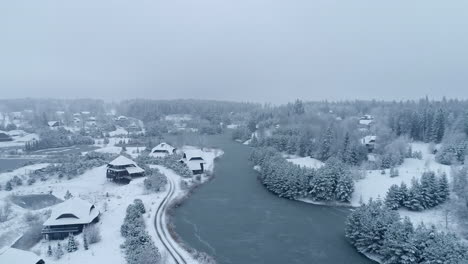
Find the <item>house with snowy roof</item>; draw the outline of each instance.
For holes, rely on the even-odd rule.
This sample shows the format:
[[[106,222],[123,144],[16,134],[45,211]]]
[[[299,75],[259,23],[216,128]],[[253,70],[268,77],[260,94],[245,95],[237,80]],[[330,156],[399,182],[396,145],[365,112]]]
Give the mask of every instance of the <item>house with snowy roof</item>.
[[[12,137],[5,132],[0,131],[0,142],[12,141],[13,140]]]
[[[362,116],[359,120],[359,125],[363,126],[361,127],[365,127],[367,128],[371,126],[374,121],[374,117],[372,115],[366,114]]]
[[[164,142],[162,143],[161,143],[152,149],[150,155],[154,157],[159,157],[167,155],[171,155],[176,153],[176,148]]]
[[[193,173],[194,174],[200,174],[204,173],[204,166],[205,162],[204,160],[202,151],[200,150],[192,149],[194,150],[188,150],[184,151],[183,156],[181,162],[185,163]]]
[[[9,263],[14,264],[12,263],[25,264],[45,264],[45,261],[38,256],[34,253],[29,251],[21,250],[20,249],[4,247],[5,248],[0,249],[0,263]]]
[[[373,135],[369,135],[362,138],[361,139],[361,144],[365,145],[370,153],[371,152],[374,150],[377,138],[377,136]]]
[[[54,129],[58,129],[61,125],[60,121],[49,121],[48,124],[49,128]]]
[[[121,155],[112,161],[107,165],[107,171],[106,175],[107,179],[114,181],[130,181],[132,178],[142,176],[144,175],[144,170],[140,167],[132,160],[126,157]]]
[[[52,208],[51,216],[44,222],[42,232],[45,239],[62,239],[66,237],[71,233],[76,234],[81,232],[85,226],[99,221],[100,211],[92,204],[79,198],[72,198],[57,205]]]

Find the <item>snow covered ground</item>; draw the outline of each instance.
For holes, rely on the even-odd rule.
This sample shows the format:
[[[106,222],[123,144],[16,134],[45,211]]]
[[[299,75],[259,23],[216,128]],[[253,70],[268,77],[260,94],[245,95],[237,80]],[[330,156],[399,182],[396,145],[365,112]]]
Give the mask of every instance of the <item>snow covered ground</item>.
[[[108,144],[103,144],[102,140],[95,144],[95,146],[100,147],[94,151],[98,152],[114,154],[120,154],[122,150],[122,147],[118,146],[114,146],[117,144],[121,141],[123,141],[128,142],[129,138],[123,137],[111,137]],[[126,153],[132,157],[132,158],[136,158],[140,153],[146,149],[146,148],[142,146],[140,147],[126,147]]]
[[[323,166],[324,164],[323,162],[314,158],[310,157],[303,157],[293,156],[289,155],[287,158],[288,161],[293,163],[302,167],[312,168],[313,169],[317,169]]]
[[[147,209],[145,216],[148,231],[154,239],[156,245],[167,260],[165,263],[174,263],[158,238],[154,227],[155,213],[157,208],[167,194],[169,188],[166,185],[166,190],[158,193],[150,193],[144,189],[143,183],[144,178],[135,179],[127,185],[122,185],[107,181],[106,176],[106,165],[89,170],[77,177],[70,180],[59,180],[55,178],[47,181],[30,185],[16,186],[13,192],[0,191],[0,201],[5,201],[7,197],[12,194],[21,195],[47,193],[51,193],[62,200],[68,190],[74,196],[93,202],[101,212],[101,218],[98,224],[101,231],[102,240],[95,244],[90,245],[90,249],[86,251],[82,248],[82,235],[77,235],[76,239],[81,245],[78,251],[71,253],[66,253],[59,261],[46,256],[48,245],[56,246],[58,241],[50,242],[43,240],[31,250],[39,254],[49,263],[63,264],[106,263],[122,264],[126,263],[120,246],[123,242],[120,232],[127,206],[132,203],[134,199],[142,199]],[[13,205],[13,213],[10,220],[0,225],[0,237],[4,238],[3,245],[10,245],[20,236],[27,226],[23,218],[29,210]],[[167,176],[175,188],[172,199],[177,199],[186,194],[187,190],[182,190],[179,183],[184,179],[171,170],[158,166],[154,166]],[[5,182],[15,175],[22,176],[33,170],[45,167],[48,164],[37,164],[17,169],[12,172],[0,174],[0,183]],[[205,149],[203,156],[207,164],[206,169],[212,171],[215,158],[223,153],[221,150]],[[177,249],[189,263],[198,263],[181,246],[176,245]],[[190,149],[195,148],[188,146],[183,149]],[[62,246],[66,245],[66,241],[62,241]],[[40,211],[51,209],[45,208]],[[206,180],[206,176],[201,179]],[[164,216],[164,226],[166,220]],[[195,181],[187,180],[192,183]]]
[[[0,142],[0,148],[11,147],[20,147],[20,148],[24,147],[25,143],[34,139],[39,139],[38,135],[34,133],[26,133],[25,131],[21,130],[12,130],[14,131],[3,132],[5,131],[0,131],[9,135],[12,137],[13,141]]]
[[[111,137],[124,136],[128,135],[128,131],[121,127],[117,127],[117,129],[115,131],[109,132],[109,134]]]

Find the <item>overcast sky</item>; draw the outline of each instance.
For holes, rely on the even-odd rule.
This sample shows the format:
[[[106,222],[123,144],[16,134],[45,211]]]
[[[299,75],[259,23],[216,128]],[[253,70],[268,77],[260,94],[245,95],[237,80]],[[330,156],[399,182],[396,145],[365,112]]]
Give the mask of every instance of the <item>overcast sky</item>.
[[[298,98],[306,100],[379,99],[412,99],[427,95],[433,98],[447,97],[468,98],[468,0],[409,0],[376,1],[372,0],[341,1],[327,0],[82,0],[77,1],[49,0],[33,1],[0,1],[0,98],[33,97],[93,97],[115,100],[138,97],[161,99],[184,98],[198,98],[281,103]]]

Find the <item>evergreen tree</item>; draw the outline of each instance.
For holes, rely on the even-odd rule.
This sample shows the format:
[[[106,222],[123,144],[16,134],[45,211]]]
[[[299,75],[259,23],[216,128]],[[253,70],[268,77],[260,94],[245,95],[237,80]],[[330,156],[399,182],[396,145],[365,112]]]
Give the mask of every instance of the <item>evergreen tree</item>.
[[[76,243],[75,239],[72,233],[70,233],[68,237],[68,242],[67,251],[70,253],[76,251],[78,249]]]
[[[423,199],[421,192],[421,187],[419,181],[414,178],[412,180],[412,185],[409,191],[407,200],[404,202],[404,206],[411,210],[416,211],[421,211],[424,209],[423,202],[422,203]]]
[[[449,191],[449,186],[447,177],[445,173],[443,173],[438,180],[437,193],[438,202],[439,204],[445,202],[449,197],[450,192]]]
[[[429,208],[431,208],[438,204],[435,196],[436,192],[436,180],[435,173],[433,172],[424,172],[421,177],[420,194],[422,199],[421,202],[424,209]]]
[[[13,189],[11,181],[7,181],[7,183],[5,185],[5,190],[7,191],[11,191]]]
[[[350,154],[351,150],[350,149],[350,139],[349,134],[350,133],[346,132],[343,144],[343,148],[341,154],[341,158],[344,163],[350,163],[351,159]]]
[[[47,254],[48,257],[52,257],[53,253],[51,245],[48,245]]]
[[[144,205],[141,199],[136,199],[135,198],[134,203],[137,209],[140,213],[141,214],[147,213],[146,212],[146,210]]]
[[[401,207],[401,202],[400,189],[398,185],[394,184],[388,189],[385,200],[385,205],[390,209],[394,210],[399,209],[400,205]]]
[[[87,236],[85,231],[83,229],[83,246],[86,251],[87,249],[88,251],[89,247]]]
[[[324,135],[321,143],[319,152],[319,156],[321,160],[326,160],[331,157],[332,153],[332,144],[334,136],[333,130],[332,126],[329,126]]]
[[[445,132],[445,115],[443,110],[442,109],[438,109],[435,115],[432,127],[432,141],[436,142],[434,143],[439,143],[441,142]]]
[[[67,200],[73,197],[73,196],[69,191],[68,189],[64,197],[65,200]]]
[[[55,249],[54,256],[56,260],[62,259],[61,258],[64,254],[64,252],[60,243],[58,243],[56,248]]]
[[[343,202],[349,202],[354,191],[354,182],[352,178],[349,173],[348,173],[341,175],[338,179],[337,186],[335,191],[336,197],[337,200]]]
[[[385,235],[381,252],[380,252],[383,258],[384,263],[391,264],[410,264],[415,263],[416,258],[415,254],[416,250],[416,246],[411,243],[410,238],[414,233],[414,229],[412,224],[410,220],[406,217],[403,221],[398,221],[390,225]]]

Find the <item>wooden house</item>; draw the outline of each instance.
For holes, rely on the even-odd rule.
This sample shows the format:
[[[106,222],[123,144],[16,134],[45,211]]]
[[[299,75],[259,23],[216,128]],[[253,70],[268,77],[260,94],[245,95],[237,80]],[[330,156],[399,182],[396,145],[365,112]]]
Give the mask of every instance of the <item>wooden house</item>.
[[[160,144],[153,148],[151,151],[150,155],[154,157],[159,157],[167,155],[171,155],[176,153],[176,148],[175,148],[169,144],[165,143],[160,143]]]
[[[85,226],[99,221],[100,211],[92,204],[79,198],[72,198],[53,207],[51,215],[48,220],[45,221],[43,225],[42,233],[45,239],[62,239],[68,236],[70,233],[77,234],[81,232]]]
[[[49,121],[48,124],[49,128],[54,129],[56,129],[61,126],[61,122],[59,121]]]
[[[373,135],[369,135],[364,137],[361,139],[361,144],[362,144],[366,146],[368,150],[368,152],[372,152],[374,150],[377,138],[377,137]]]
[[[132,178],[142,176],[144,175],[144,170],[137,165],[134,161],[124,156],[119,156],[107,165],[107,171],[106,176],[109,180],[116,181],[130,181]]]
[[[184,162],[195,175],[204,173],[204,166],[205,162],[203,158],[203,154],[201,150],[188,150],[183,153],[183,157],[182,162]]]
[[[12,141],[13,139],[12,140],[11,136],[4,132],[0,132],[0,142]]]

